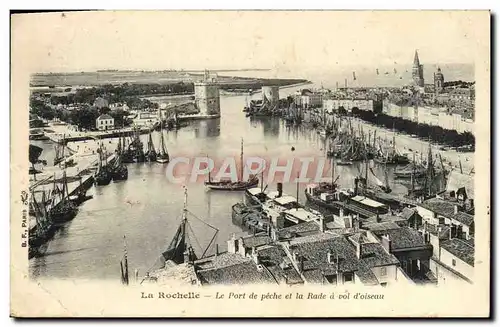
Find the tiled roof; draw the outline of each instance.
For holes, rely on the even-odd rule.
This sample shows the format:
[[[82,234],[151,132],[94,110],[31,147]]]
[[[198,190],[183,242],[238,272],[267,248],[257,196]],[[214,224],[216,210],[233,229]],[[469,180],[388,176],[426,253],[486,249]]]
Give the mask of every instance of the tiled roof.
[[[290,226],[290,227],[283,228],[278,231],[278,234],[280,238],[291,238],[299,236],[303,236],[311,234],[314,234],[318,232],[320,228],[318,223],[314,221],[309,221],[311,222],[306,222]]]
[[[393,222],[383,222],[379,223],[363,223],[362,228],[367,230],[374,231],[384,231],[402,228],[400,226]]]
[[[376,278],[371,271],[370,267],[393,264],[398,264],[397,259],[391,254],[387,253],[381,245],[377,243],[365,243],[364,237],[353,235],[354,241],[362,242],[362,258],[358,259],[355,246],[344,236],[331,235],[329,238],[325,238],[321,240],[315,240],[309,236],[309,241],[295,243],[290,246],[290,253],[295,253],[304,260],[303,270],[303,274],[307,281],[315,283],[323,281],[323,275],[336,275],[338,271],[343,273],[348,272],[355,272],[361,280],[372,283]],[[327,253],[330,251],[334,260],[339,259],[338,265],[336,262],[329,263]]]
[[[368,267],[372,267],[388,265],[393,265],[400,264],[396,257],[392,254],[387,253],[387,252],[380,243],[366,243],[362,245],[362,251],[363,253],[362,260]]]
[[[367,267],[363,266],[361,266],[359,270],[355,272],[356,275],[363,284],[372,286],[374,285],[378,285],[379,283],[376,277],[372,271]]]
[[[440,242],[441,247],[448,251],[468,264],[474,267],[474,258],[475,248],[468,242],[457,238],[453,238],[453,239]]]
[[[455,206],[456,204],[451,202],[436,198],[431,198],[421,203],[421,206],[436,213],[445,217],[450,218],[454,215]]]
[[[425,246],[426,244],[421,234],[417,231],[411,228],[406,227],[402,227],[402,228],[394,230],[382,231],[377,231],[373,232],[378,236],[381,237],[384,235],[388,235],[391,241],[392,249],[397,250]]]
[[[406,220],[408,220],[416,213],[418,214],[416,210],[413,208],[409,208],[405,207],[402,211],[400,217]]]
[[[108,119],[113,119],[110,115],[106,114],[104,114],[100,115],[97,119],[99,120]]]
[[[263,249],[258,250],[258,254],[260,262],[267,267],[274,277],[280,282],[285,282],[289,284],[295,284],[304,282],[291,263],[288,257],[281,246],[270,246]]]
[[[246,237],[243,238],[243,245],[247,248],[257,247],[263,245],[269,244],[271,242],[271,238],[266,234],[263,234],[259,235],[253,235]]]
[[[241,263],[221,268],[197,271],[197,274],[202,284],[248,284],[271,283],[276,283],[275,279],[272,277],[266,269],[259,271],[253,260],[247,257],[247,260]]]
[[[474,216],[466,213],[464,212],[459,212],[456,214],[451,218],[467,226],[471,226],[474,221]]]
[[[201,269],[207,269],[220,268],[241,263],[247,261],[248,259],[238,254],[228,252],[224,252],[216,256],[213,256],[198,260],[194,264]]]

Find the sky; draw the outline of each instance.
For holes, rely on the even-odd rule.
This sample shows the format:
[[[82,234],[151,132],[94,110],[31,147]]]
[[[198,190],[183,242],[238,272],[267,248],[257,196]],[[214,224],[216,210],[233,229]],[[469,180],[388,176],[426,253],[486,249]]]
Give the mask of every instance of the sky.
[[[345,66],[370,66],[412,63],[415,49],[418,49],[421,59],[428,63],[462,63],[473,64],[489,44],[479,42],[489,30],[489,12],[465,11],[390,11],[380,12],[358,11],[290,11],[286,12],[274,11],[176,11],[105,11],[101,12],[74,12],[14,15],[11,20],[12,60],[22,60],[24,67],[32,72],[59,72],[92,71],[100,69],[139,69],[152,70],[175,69],[217,69],[266,68],[276,70],[320,70],[326,67]]]

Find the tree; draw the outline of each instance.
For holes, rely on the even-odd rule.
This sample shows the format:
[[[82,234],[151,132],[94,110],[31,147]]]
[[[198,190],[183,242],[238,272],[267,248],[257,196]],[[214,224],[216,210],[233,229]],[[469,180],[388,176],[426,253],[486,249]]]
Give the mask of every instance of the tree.
[[[39,158],[41,154],[43,151],[44,150],[40,147],[30,144],[29,147],[29,161],[31,164],[32,171],[34,176],[35,181],[36,179],[36,174],[37,172],[34,165],[39,162]]]

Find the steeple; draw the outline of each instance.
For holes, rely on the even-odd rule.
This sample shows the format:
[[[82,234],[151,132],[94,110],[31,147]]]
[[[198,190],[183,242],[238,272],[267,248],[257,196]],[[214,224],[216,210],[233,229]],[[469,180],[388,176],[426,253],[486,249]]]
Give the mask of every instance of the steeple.
[[[414,63],[413,62],[414,66],[415,66],[419,67],[420,65],[418,54],[418,50],[415,50]]]

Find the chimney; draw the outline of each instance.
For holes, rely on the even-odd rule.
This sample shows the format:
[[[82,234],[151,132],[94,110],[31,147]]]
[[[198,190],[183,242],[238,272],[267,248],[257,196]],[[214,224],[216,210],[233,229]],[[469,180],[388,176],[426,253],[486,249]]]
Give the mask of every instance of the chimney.
[[[241,236],[238,240],[238,249],[240,254],[241,252],[244,257],[246,255],[245,251],[246,253],[243,242],[243,238]]]
[[[453,237],[452,228],[454,227],[450,227],[449,229],[448,236],[449,234],[449,239],[450,241]]]
[[[258,255],[258,252],[257,252],[255,247],[252,247],[252,258],[255,264],[258,265],[260,264],[260,259]]]
[[[339,210],[339,216],[341,219],[344,215],[344,210],[345,209],[341,208]]]
[[[376,214],[376,220],[378,224],[379,222],[380,224],[381,220],[379,213]]]
[[[350,214],[349,217],[349,226],[352,228],[354,228],[354,221],[353,214]]]
[[[454,214],[457,214],[458,212],[458,205],[454,205]]]
[[[278,195],[277,197],[281,197],[283,192],[283,184],[281,183],[277,183],[277,187]]]
[[[387,234],[382,237],[382,245],[386,251],[390,253],[392,248],[392,242],[389,235]]]
[[[297,252],[293,252],[292,257],[293,257],[293,261],[298,264],[298,256]]]
[[[217,257],[219,253],[219,246],[216,242],[215,247],[215,257]]]
[[[233,233],[231,237],[227,242],[228,248],[228,252],[231,253],[236,253],[236,249],[237,245],[238,244],[234,233]]]
[[[320,214],[320,231],[323,233],[325,230],[325,223],[324,218],[322,214]]]
[[[275,228],[271,228],[271,238],[273,242],[277,242],[278,240],[278,234],[276,229]]]
[[[331,250],[330,249],[327,253],[327,262],[330,264],[334,263],[333,260],[333,254]]]
[[[356,254],[358,259],[362,259],[363,253],[362,244],[360,239],[359,242],[356,243]]]

